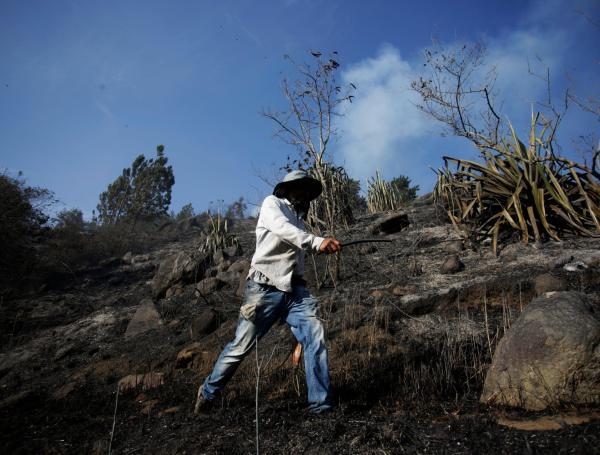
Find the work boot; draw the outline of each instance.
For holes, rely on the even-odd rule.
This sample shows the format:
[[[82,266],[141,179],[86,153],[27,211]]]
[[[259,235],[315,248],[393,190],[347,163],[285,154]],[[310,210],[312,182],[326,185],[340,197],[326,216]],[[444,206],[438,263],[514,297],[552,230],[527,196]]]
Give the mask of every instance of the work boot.
[[[204,414],[209,412],[212,408],[214,404],[214,400],[210,400],[206,398],[203,394],[203,386],[201,385],[198,390],[197,397],[194,409],[194,414],[198,415],[199,414]]]

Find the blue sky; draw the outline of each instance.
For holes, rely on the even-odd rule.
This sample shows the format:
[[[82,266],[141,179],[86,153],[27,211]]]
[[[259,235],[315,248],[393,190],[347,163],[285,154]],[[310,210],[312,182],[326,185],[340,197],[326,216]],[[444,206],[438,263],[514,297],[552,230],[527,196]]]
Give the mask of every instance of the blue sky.
[[[175,174],[171,208],[176,211],[190,201],[196,210],[205,210],[213,200],[233,201],[241,195],[254,204],[271,191],[260,176],[272,180],[293,150],[273,137],[274,126],[259,114],[263,108],[285,108],[280,86],[282,75],[295,76],[283,54],[300,61],[309,59],[308,50],[339,51],[343,79],[357,84],[356,98],[339,121],[340,134],[332,149],[336,161],[362,181],[379,169],[386,178],[406,174],[426,192],[432,188],[435,176],[428,166],[440,167],[442,155],[474,156],[474,148],[462,140],[439,137],[440,126],[414,109],[415,95],[409,89],[410,80],[419,74],[423,50],[435,38],[449,44],[484,40],[489,50],[489,63],[498,65],[498,86],[504,113],[515,125],[526,127],[533,101],[544,98],[545,84],[527,74],[527,61],[541,71],[549,66],[556,95],[565,88],[567,73],[580,96],[598,96],[599,27],[600,9],[595,1],[340,1],[293,0],[265,1],[4,1],[0,2],[0,134],[2,138],[0,168],[12,173],[22,171],[29,184],[52,189],[63,204],[59,208],[80,208],[89,219],[100,194],[139,153],[154,157],[156,145],[163,144]],[[559,134],[566,154],[576,157],[573,139],[582,134],[598,134],[598,119],[571,106]]]

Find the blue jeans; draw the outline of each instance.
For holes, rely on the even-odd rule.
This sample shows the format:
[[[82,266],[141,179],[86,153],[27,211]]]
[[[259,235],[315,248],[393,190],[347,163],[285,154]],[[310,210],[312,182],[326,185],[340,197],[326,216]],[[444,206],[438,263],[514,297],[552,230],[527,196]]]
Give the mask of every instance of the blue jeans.
[[[255,340],[261,338],[279,318],[285,318],[295,337],[302,344],[304,355],[304,362],[308,392],[309,411],[318,413],[331,408],[327,349],[325,345],[323,325],[317,316],[318,301],[302,286],[294,286],[291,294],[281,291],[272,286],[260,284],[248,279],[246,285],[245,296],[234,339],[225,346],[212,371],[203,384],[202,393],[207,400],[214,399],[222,390],[233,375],[239,365],[255,344]]]

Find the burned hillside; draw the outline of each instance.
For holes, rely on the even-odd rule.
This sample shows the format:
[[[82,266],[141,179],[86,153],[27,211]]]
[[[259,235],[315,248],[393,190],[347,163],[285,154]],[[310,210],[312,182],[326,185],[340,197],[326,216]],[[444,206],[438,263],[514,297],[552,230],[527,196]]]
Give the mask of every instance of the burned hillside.
[[[1,307],[2,333],[0,363],[2,446],[6,452],[69,453],[166,453],[246,453],[255,451],[255,412],[262,453],[362,453],[382,450],[387,453],[417,453],[531,450],[588,452],[598,445],[598,388],[580,404],[550,397],[543,410],[531,411],[479,402],[497,344],[533,299],[553,291],[582,294],[597,313],[600,302],[600,239],[574,237],[542,244],[505,243],[495,256],[489,245],[464,243],[447,220],[445,212],[427,196],[418,199],[403,212],[363,216],[337,236],[344,242],[368,237],[392,241],[348,246],[337,258],[320,256],[307,260],[308,285],[320,301],[320,317],[324,320],[337,411],[322,417],[306,415],[303,366],[294,367],[291,358],[296,343],[286,323],[277,324],[244,361],[209,419],[192,415],[196,389],[233,333],[241,304],[239,289],[254,248],[254,220],[240,220],[231,228],[238,244],[209,255],[200,251],[205,238],[202,224],[187,223],[176,240],[141,254],[126,254],[49,282],[26,295],[4,298]]]

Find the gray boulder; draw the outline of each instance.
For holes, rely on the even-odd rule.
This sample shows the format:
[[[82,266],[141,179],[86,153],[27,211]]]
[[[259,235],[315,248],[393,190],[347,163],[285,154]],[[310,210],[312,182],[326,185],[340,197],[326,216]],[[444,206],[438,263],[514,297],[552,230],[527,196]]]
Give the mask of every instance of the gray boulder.
[[[151,330],[158,328],[162,325],[162,321],[156,308],[152,300],[150,299],[143,299],[140,306],[129,323],[124,336],[127,338],[133,337]]]
[[[492,364],[487,374],[481,398],[483,403],[513,406],[533,410],[542,410],[558,404],[600,404],[600,312],[588,299],[585,294],[573,292],[549,292],[535,299],[528,305],[497,346]]]
[[[162,297],[167,289],[177,283],[187,284],[192,282],[196,282],[204,276],[205,271],[208,267],[210,262],[210,255],[198,252],[193,254],[189,254],[185,252],[181,252],[170,256],[161,262],[155,275],[151,285],[153,293],[156,298]]]

